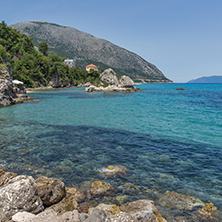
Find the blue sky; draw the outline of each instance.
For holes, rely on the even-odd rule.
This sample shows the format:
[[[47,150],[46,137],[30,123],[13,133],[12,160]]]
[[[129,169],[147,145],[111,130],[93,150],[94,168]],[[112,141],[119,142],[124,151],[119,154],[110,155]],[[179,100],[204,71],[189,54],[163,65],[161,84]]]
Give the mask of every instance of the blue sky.
[[[0,7],[1,7],[0,20],[5,21],[8,25],[24,21],[40,20],[59,24],[76,28],[82,31],[90,33],[96,37],[105,39],[115,44],[133,52],[139,55],[148,61],[154,64],[169,78],[176,82],[186,82],[191,79],[197,78],[203,76],[218,75],[222,75],[222,0],[120,0],[114,0],[110,1],[102,0],[40,0],[36,1],[24,0],[8,0],[1,2]]]

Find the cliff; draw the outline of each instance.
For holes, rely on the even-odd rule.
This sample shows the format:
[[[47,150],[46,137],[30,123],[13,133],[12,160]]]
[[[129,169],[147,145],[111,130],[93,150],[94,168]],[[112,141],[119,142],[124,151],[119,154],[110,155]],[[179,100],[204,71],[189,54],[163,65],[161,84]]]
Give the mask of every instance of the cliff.
[[[7,70],[4,68],[0,66],[0,107],[7,106],[19,103],[21,103],[25,102],[29,100],[33,100],[33,98],[28,97],[26,93],[25,92],[21,92],[13,83]]]

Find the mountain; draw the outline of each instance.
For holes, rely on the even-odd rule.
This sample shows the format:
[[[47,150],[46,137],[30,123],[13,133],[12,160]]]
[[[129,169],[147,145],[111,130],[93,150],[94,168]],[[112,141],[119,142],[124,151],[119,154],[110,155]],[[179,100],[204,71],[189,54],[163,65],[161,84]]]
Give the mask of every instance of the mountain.
[[[42,21],[28,21],[24,22],[18,23],[9,26],[28,36],[33,38],[34,45],[37,46],[41,42],[46,41],[49,46],[49,53],[54,54],[65,57],[71,58],[75,58],[77,61],[77,65],[83,68],[88,64],[93,63],[101,68],[105,69],[110,67],[116,71],[117,75],[127,75],[134,79],[156,80],[169,81],[158,68],[154,65],[146,61],[142,58],[136,54],[118,46],[106,40],[97,38],[87,33],[78,30],[74,28],[62,26],[55,24]]]
[[[188,81],[188,83],[222,83],[222,76],[218,76],[214,75],[216,76],[202,77],[192,80]]]

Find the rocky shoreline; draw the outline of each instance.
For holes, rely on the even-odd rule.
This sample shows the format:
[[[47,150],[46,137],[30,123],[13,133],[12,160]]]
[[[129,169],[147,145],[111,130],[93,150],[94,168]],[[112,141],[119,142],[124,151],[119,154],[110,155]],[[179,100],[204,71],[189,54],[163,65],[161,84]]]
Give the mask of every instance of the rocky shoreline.
[[[180,210],[181,215],[170,217],[167,221],[160,213],[159,208],[153,200],[145,199],[141,199],[121,204],[109,204],[106,200],[115,195],[116,188],[104,181],[95,181],[91,182],[89,188],[85,190],[81,190],[75,187],[65,187],[65,185],[61,180],[54,178],[49,178],[42,176],[36,179],[30,176],[23,175],[19,175],[7,171],[4,167],[0,165],[0,222],[7,222],[11,221],[18,222],[62,222],[66,221],[81,222],[137,222],[141,221],[154,222],[186,222],[190,221],[197,222],[202,222],[206,221],[219,222],[221,218],[218,209],[210,202],[205,204],[201,201],[190,196],[183,195],[172,191],[167,191],[160,197],[160,201],[164,207],[170,210]],[[101,173],[114,178],[122,175],[126,175],[130,172],[126,167],[118,165],[110,165],[101,169]],[[97,199],[102,197],[105,203],[98,204]],[[185,212],[189,212],[192,218],[186,218]],[[132,184],[130,190],[133,192]]]
[[[28,101],[35,100],[32,98],[27,96],[26,90],[23,86],[23,90],[20,89],[14,85],[9,73],[6,69],[1,69],[0,72],[0,107],[9,106],[14,104],[23,103]]]

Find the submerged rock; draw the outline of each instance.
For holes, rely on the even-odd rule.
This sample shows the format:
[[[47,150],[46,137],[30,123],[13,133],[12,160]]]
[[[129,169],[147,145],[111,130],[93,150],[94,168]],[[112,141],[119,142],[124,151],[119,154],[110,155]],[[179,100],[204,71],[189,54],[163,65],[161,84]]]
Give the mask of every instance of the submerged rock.
[[[39,177],[36,181],[38,192],[38,194],[42,200],[44,205],[47,206],[51,206],[51,205],[56,203],[66,196],[65,186],[64,183],[60,180],[59,179],[43,177]]]
[[[114,187],[112,186],[108,183],[100,181],[96,181],[92,183],[91,186],[90,192],[92,196],[105,195],[109,195],[113,193],[114,191]]]
[[[21,175],[22,176],[17,176],[14,178],[8,181],[8,183],[0,187],[0,221],[6,221],[10,219],[15,213],[23,211],[27,211],[35,214],[40,212],[44,210],[43,204],[39,196],[37,196],[37,187],[35,182],[33,178],[29,176],[25,176]]]
[[[193,221],[197,221],[201,220],[202,221],[217,222],[221,221],[222,217],[222,215],[219,215],[219,211],[217,211],[217,209],[212,202],[208,202],[204,207],[193,213],[192,218],[195,220]]]
[[[85,195],[83,191],[77,188],[73,187],[66,187],[66,193],[74,196],[77,202],[79,202],[79,203],[84,201],[85,199]]]
[[[160,205],[171,209],[186,210],[191,210],[195,207],[199,207],[204,206],[204,203],[200,200],[190,196],[177,193],[173,191],[166,191],[160,198],[158,202],[159,202]]]
[[[119,165],[110,165],[106,167],[104,167],[99,171],[107,177],[118,177],[122,175],[128,174],[129,172],[129,171],[125,166]]]

